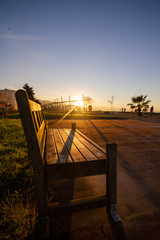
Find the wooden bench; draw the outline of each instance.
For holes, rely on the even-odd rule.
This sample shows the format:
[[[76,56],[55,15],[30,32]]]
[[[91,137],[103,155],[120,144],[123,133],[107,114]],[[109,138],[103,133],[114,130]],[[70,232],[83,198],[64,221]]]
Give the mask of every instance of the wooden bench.
[[[35,183],[37,206],[40,218],[47,216],[60,214],[62,213],[78,211],[106,206],[108,212],[112,217],[115,222],[120,221],[120,219],[116,211],[117,198],[116,193],[117,172],[116,168],[117,162],[117,148],[116,144],[106,144],[107,154],[101,147],[77,130],[74,122],[71,129],[47,128],[47,124],[45,122],[41,105],[30,100],[24,90],[18,90],[16,93],[16,98],[20,115],[26,138],[29,151],[32,161],[33,166]],[[83,199],[74,199],[69,202],[62,204],[58,202],[52,203],[48,203],[47,183],[54,180],[57,180],[87,176],[98,175],[100,174],[106,174],[106,194],[101,196],[95,196]]]

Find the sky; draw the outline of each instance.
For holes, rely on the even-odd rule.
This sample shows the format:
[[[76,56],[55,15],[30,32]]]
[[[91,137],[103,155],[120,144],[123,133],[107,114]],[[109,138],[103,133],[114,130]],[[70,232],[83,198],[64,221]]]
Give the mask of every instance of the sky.
[[[67,100],[69,95],[74,99],[83,94],[93,98],[93,109],[107,110],[112,106],[108,101],[114,96],[113,109],[118,110],[122,108],[130,109],[127,105],[131,101],[131,97],[141,95],[147,95],[154,107],[155,111],[160,111],[160,4],[160,0],[26,0],[0,0],[0,89],[6,88],[16,90],[23,87],[24,83],[28,83],[34,90],[36,98],[50,100],[57,98]]]

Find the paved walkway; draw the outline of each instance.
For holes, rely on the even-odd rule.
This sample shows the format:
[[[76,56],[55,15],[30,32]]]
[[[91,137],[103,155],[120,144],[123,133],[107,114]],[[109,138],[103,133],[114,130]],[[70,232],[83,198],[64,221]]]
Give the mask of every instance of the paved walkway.
[[[122,220],[121,223],[113,224],[109,220],[105,211],[105,208],[72,214],[71,216],[64,216],[53,220],[54,224],[54,231],[56,228],[57,236],[59,232],[63,233],[62,239],[71,239],[76,240],[80,239],[93,240],[105,239],[110,240],[110,239],[149,240],[158,240],[160,235],[160,179],[159,175],[160,169],[160,123],[158,119],[147,120],[143,118],[143,121],[138,119],[116,120],[79,120],[75,121],[78,129],[100,145],[105,149],[106,142],[116,142],[118,146],[118,212]],[[83,197],[91,195],[103,194],[105,191],[105,175],[100,176],[88,177],[85,178],[65,181],[55,184],[56,191],[60,194],[64,191],[72,198]],[[72,120],[64,120],[57,127],[70,127]],[[66,234],[67,228],[70,228],[70,235]]]

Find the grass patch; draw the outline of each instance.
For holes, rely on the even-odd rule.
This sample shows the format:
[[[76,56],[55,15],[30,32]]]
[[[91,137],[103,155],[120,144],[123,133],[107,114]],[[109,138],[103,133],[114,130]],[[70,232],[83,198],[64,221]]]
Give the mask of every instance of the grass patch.
[[[121,119],[125,120],[126,119],[125,117],[121,117],[108,114],[109,115],[100,115],[94,113],[94,112],[92,113],[75,113],[67,115],[64,119],[72,120],[77,120],[96,119],[105,119],[103,120],[107,119],[111,120],[114,119]],[[45,119],[49,120],[50,119],[60,119],[67,113],[56,113],[49,111],[43,111]],[[19,113],[13,113],[9,114],[6,114],[4,117],[4,119],[20,119]],[[2,119],[2,116],[0,116],[0,119]]]
[[[25,239],[25,237],[32,233],[35,219],[33,212],[30,208],[31,199],[33,198],[34,187],[33,182],[33,172],[30,159],[28,153],[27,147],[23,131],[20,120],[0,120],[0,193],[1,197],[0,210],[0,239],[8,239],[12,240],[21,239]]]
[[[111,115],[100,115],[92,113],[73,113],[75,114],[70,114],[65,117],[64,119],[73,120],[71,119],[75,120],[79,120],[92,119],[101,119],[103,120],[108,119],[112,120],[113,119],[124,119],[122,120],[127,119],[122,117]],[[52,119],[60,119],[66,114],[59,113],[55,113],[44,111],[44,115],[47,120]]]
[[[3,116],[1,114],[0,119],[20,119],[19,113],[6,113],[8,114],[5,114],[5,116]]]

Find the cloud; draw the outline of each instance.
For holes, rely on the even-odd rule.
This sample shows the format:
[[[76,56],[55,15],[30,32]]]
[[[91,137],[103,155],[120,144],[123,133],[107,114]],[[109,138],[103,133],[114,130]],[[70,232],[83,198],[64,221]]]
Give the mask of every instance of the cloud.
[[[0,11],[0,15],[2,15],[4,13]]]
[[[12,40],[25,41],[31,41],[44,40],[45,38],[35,36],[31,35],[17,35],[5,34],[1,34],[0,37],[6,39]]]

